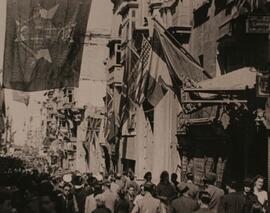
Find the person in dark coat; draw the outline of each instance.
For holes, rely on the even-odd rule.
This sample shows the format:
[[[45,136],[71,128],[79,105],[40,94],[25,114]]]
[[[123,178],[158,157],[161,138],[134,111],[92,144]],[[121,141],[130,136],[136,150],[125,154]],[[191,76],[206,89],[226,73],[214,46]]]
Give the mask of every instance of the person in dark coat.
[[[177,181],[178,177],[176,173],[172,173],[171,176],[171,182],[175,188],[176,191],[178,191],[177,185],[178,187],[179,182]]]
[[[245,201],[243,213],[252,213],[253,210],[256,211],[255,209],[258,203],[258,199],[257,198],[255,194],[254,196],[253,189],[253,180],[250,178],[246,178],[243,182],[243,189],[242,196],[244,197]]]
[[[143,184],[151,184],[153,187],[153,189],[151,193],[153,196],[156,196],[156,186],[153,182],[152,184],[152,173],[149,171],[145,173],[144,177],[145,183]]]
[[[229,193],[223,196],[222,195],[218,208],[218,213],[242,213],[244,209],[245,201],[245,199],[240,192],[237,192],[237,183],[234,181],[232,181],[225,185],[228,192]]]
[[[171,206],[171,212],[174,213],[191,213],[199,208],[198,204],[197,203],[194,199],[190,197],[189,192],[188,194],[189,189],[187,185],[188,184],[181,182],[183,183],[178,184],[178,190],[181,195],[180,197],[172,201]]]
[[[169,180],[169,175],[167,171],[163,171],[160,176],[160,182],[157,186],[156,190],[156,194],[157,198],[158,198],[164,202],[168,205],[174,198],[176,198],[177,193],[174,187],[170,181]]]
[[[78,209],[78,213],[84,213],[85,211],[85,204],[86,198],[88,194],[86,190],[84,189],[84,185],[82,177],[78,174],[74,177],[73,181],[74,187],[74,192],[75,200],[74,198],[75,204],[75,212],[77,211],[76,209]]]
[[[117,213],[129,213],[130,211],[129,212],[130,205],[129,201],[126,199],[126,195],[124,190],[123,189],[118,192],[118,198],[115,202],[114,212]]]

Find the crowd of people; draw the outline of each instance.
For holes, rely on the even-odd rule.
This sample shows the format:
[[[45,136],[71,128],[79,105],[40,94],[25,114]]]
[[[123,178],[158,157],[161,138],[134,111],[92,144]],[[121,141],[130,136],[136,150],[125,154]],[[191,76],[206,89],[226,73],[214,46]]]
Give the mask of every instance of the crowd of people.
[[[151,172],[147,172],[144,177],[144,181],[138,182],[132,172],[125,174],[112,173],[109,175],[103,175],[83,174],[77,171],[60,176],[52,175],[45,173],[40,173],[36,170],[17,170],[1,175],[0,186],[0,213],[156,213],[190,213],[194,212],[199,213],[260,213],[269,212],[268,205],[268,196],[267,192],[263,190],[264,180],[263,176],[258,176],[253,179],[246,178],[239,189],[239,183],[232,181],[225,184],[224,190],[215,186],[215,176],[210,174],[205,177],[203,186],[199,186],[193,183],[193,177],[192,173],[187,173],[185,182],[178,182],[178,176],[174,173],[170,175],[167,171],[163,171],[160,176],[160,181],[156,186],[152,181],[152,176]]]

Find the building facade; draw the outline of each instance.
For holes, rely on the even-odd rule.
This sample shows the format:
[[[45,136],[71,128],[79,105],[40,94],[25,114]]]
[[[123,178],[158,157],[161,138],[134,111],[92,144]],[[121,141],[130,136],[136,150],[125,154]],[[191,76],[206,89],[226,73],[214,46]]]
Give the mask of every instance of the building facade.
[[[200,64],[209,73],[209,77],[213,78],[243,69],[250,70],[250,67],[254,68],[258,74],[264,75],[269,68],[269,0],[248,0],[244,1],[230,0],[180,0],[143,0],[131,1],[111,0],[114,5],[113,11],[112,38],[108,45],[110,52],[108,64],[108,74],[107,87],[113,97],[113,109],[116,115],[121,115],[115,118],[115,138],[108,141],[112,148],[111,155],[113,169],[126,172],[130,170],[134,171],[138,178],[142,178],[145,172],[152,171],[154,176],[157,180],[161,171],[178,172],[182,174],[190,170],[200,179],[207,172],[215,173],[220,181],[228,177],[239,179],[257,174],[267,175],[267,132],[265,126],[256,122],[259,109],[265,110],[265,101],[267,96],[257,96],[255,86],[239,95],[236,91],[226,102],[223,96],[221,100],[200,102],[208,106],[197,112],[190,115],[183,115],[178,101],[170,90],[155,108],[150,108],[146,106],[137,106],[130,108],[129,119],[133,121],[134,128],[129,129],[127,123],[120,124],[121,118],[122,100],[125,88],[123,81],[126,73],[130,72],[132,64],[130,49],[133,48],[140,52],[142,35],[146,37],[151,37],[153,26],[152,18],[157,17],[170,35],[186,49]],[[232,95],[228,91],[229,83],[227,89],[223,89],[223,93]],[[204,168],[201,172],[197,170],[202,164]],[[239,96],[243,97],[240,101]]]

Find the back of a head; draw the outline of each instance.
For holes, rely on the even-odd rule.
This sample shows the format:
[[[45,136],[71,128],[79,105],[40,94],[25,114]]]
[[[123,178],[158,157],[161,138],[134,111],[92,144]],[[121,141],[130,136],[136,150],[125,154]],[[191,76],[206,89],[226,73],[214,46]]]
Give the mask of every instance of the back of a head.
[[[160,182],[162,182],[167,181],[167,180],[169,177],[169,173],[167,171],[163,171],[160,176]]]
[[[232,189],[234,190],[238,190],[238,185],[237,181],[232,180],[230,181],[226,184],[226,185]]]
[[[192,173],[190,172],[189,171],[186,175],[186,179],[192,181],[194,180],[194,177]]]
[[[199,194],[199,201],[200,199],[202,203],[206,205],[210,205],[209,204],[211,200],[211,196],[208,192],[204,191],[200,191]]]
[[[136,177],[132,174],[131,175],[130,173],[129,178],[132,182],[135,178]]]
[[[105,204],[105,199],[103,195],[102,194],[98,194],[95,198],[96,202],[96,205],[99,206],[104,206]]]
[[[207,174],[203,181],[204,181],[205,184],[214,185],[216,180],[216,178],[215,174]]]
[[[118,196],[122,199],[124,199],[126,194],[124,190],[122,189],[121,188],[118,192]]]
[[[145,173],[144,178],[144,179],[148,181],[149,180],[152,178],[152,173],[149,171]]]
[[[173,180],[177,180],[178,177],[176,173],[172,173],[171,176],[172,181]]]
[[[145,183],[143,186],[145,192],[147,192],[152,193],[153,191],[153,185],[149,183]]]

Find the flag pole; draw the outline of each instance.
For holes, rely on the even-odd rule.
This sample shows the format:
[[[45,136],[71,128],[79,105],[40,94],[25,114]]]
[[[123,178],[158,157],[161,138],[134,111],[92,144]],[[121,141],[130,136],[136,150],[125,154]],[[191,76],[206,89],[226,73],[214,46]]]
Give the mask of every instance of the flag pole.
[[[201,66],[194,58],[181,44],[165,27],[156,19],[156,17],[151,18],[163,29],[168,36],[177,46],[178,47],[184,52],[185,55],[197,65],[201,67]],[[212,77],[204,68],[202,72],[209,78],[212,79]]]

